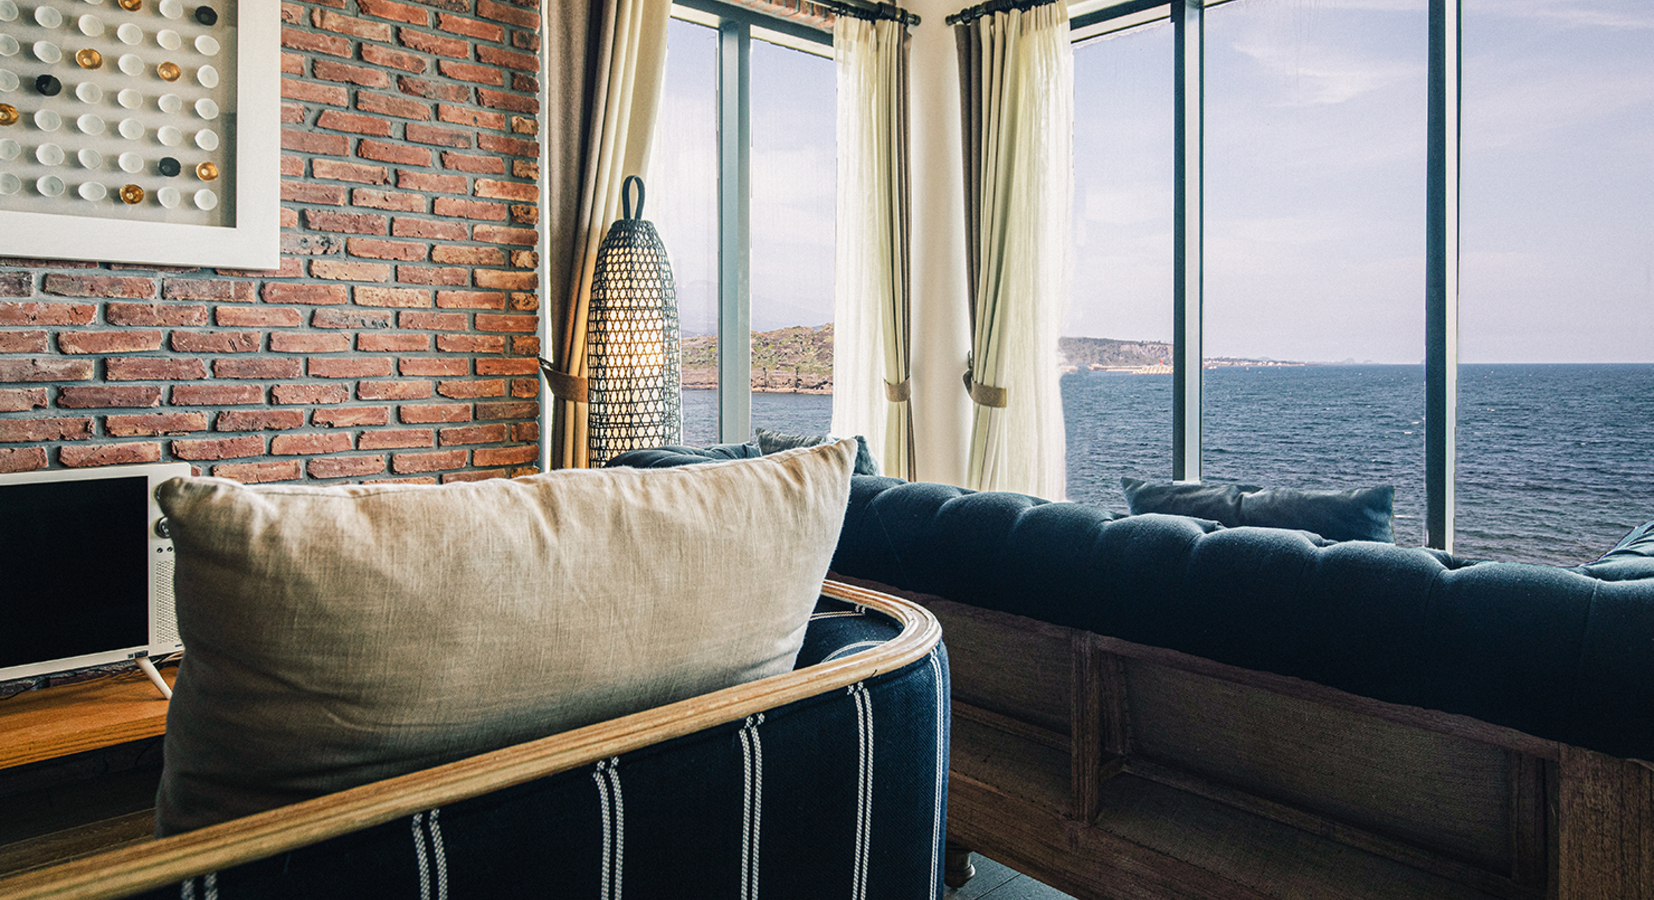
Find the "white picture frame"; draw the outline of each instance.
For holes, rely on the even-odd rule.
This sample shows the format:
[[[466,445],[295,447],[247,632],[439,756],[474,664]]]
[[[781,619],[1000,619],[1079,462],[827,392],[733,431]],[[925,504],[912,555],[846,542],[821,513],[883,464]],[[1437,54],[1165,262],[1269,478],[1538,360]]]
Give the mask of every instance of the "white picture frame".
[[[280,266],[280,0],[185,0],[175,23],[162,18],[160,0],[147,0],[123,22],[119,0],[97,3],[80,0],[24,0],[13,31],[31,39],[37,30],[61,45],[62,60],[55,63],[26,43],[0,66],[18,73],[20,85],[0,98],[19,109],[19,122],[0,130],[0,140],[12,139],[11,160],[0,159],[0,179],[11,169],[25,187],[0,198],[0,255],[29,258],[273,270]],[[191,16],[203,4],[223,11],[226,20],[212,33],[233,44],[233,52],[210,58],[224,87],[212,122],[203,122],[188,98],[174,116],[180,125],[211,126],[218,154],[202,154],[185,136],[180,152],[163,145],[160,126],[170,122],[156,92],[170,89],[156,80],[157,58],[188,58],[200,28]],[[224,178],[216,184],[199,179],[187,162],[183,174],[162,181],[154,161],[170,151],[186,157],[184,150],[224,160]],[[35,189],[36,171],[105,184],[109,196],[92,201],[69,184],[60,199]],[[142,79],[141,105],[124,111],[111,98],[130,56]],[[151,193],[142,205],[127,207],[118,197],[123,181],[142,182]],[[95,73],[82,73],[76,65],[77,49],[100,49],[106,61]],[[76,78],[90,82],[94,75],[108,86],[96,104],[77,97]],[[63,91],[48,98],[33,86],[37,70],[61,78]],[[144,166],[136,176],[114,163],[118,150],[138,149]],[[101,167],[89,173],[77,167],[78,146],[106,157]],[[43,143],[60,144],[65,160],[52,169],[37,156]],[[124,139],[115,118],[128,115],[145,129],[141,140]],[[94,133],[75,127],[85,108],[108,122]],[[47,131],[32,116],[55,106],[59,127]],[[119,35],[119,26],[136,22],[141,40],[132,44]],[[173,187],[175,207],[161,208],[158,187]],[[43,212],[57,199],[75,214]],[[190,79],[199,66],[177,82],[208,94]],[[96,16],[97,27],[77,28],[82,16]],[[55,8],[59,14],[38,22],[38,9]],[[201,190],[211,206],[204,209],[194,201]],[[180,0],[170,0],[167,12],[178,12]],[[183,31],[182,50],[167,49],[176,42]],[[176,127],[164,137],[179,142]]]

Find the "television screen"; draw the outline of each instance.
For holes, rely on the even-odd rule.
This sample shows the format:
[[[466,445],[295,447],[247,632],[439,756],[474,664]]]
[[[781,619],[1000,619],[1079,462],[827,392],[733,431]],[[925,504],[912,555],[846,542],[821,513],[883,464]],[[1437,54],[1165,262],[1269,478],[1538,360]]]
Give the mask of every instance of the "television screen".
[[[0,646],[0,668],[149,646],[148,478],[142,473],[133,476],[0,484],[0,611],[0,620],[6,623]]]

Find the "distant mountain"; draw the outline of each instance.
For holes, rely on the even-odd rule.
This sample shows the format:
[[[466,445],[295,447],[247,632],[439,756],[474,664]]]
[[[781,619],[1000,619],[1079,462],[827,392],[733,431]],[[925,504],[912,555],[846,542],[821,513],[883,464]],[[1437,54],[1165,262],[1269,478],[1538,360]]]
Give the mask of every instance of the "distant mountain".
[[[833,325],[829,323],[818,327],[794,326],[752,334],[752,367],[751,390],[763,392],[832,393]],[[683,337],[681,341],[683,387],[688,388],[713,389],[717,382],[717,338],[714,334]]]

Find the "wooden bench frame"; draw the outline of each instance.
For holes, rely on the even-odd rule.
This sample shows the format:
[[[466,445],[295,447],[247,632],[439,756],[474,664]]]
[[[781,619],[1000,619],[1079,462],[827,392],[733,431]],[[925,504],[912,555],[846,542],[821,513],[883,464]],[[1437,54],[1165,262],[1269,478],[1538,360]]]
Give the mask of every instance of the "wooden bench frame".
[[[1546,740],[1463,716],[1384,703],[1315,684],[864,582],[858,583],[920,602],[941,620],[949,645],[954,717],[949,802],[949,884],[968,878],[969,850],[978,851],[1078,898],[1313,898],[1441,897],[1588,900],[1654,899],[1654,766]]]

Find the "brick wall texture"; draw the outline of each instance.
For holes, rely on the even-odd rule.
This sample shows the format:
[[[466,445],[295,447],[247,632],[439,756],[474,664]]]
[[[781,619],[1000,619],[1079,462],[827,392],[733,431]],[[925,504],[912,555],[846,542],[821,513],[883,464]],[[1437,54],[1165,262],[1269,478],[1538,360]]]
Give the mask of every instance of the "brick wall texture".
[[[282,266],[274,271],[177,268],[0,258],[0,471],[185,460],[202,472],[248,482],[296,481],[467,480],[532,472],[539,458],[537,242],[540,19],[536,5],[490,0],[316,0],[282,3]]]

